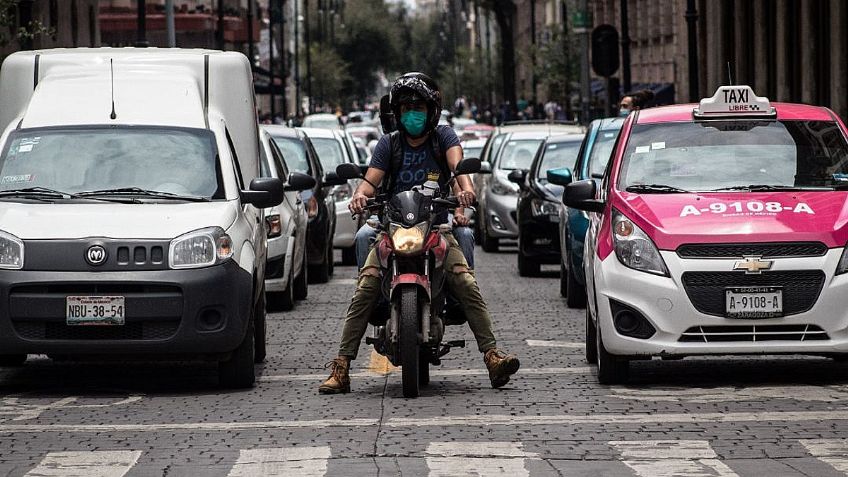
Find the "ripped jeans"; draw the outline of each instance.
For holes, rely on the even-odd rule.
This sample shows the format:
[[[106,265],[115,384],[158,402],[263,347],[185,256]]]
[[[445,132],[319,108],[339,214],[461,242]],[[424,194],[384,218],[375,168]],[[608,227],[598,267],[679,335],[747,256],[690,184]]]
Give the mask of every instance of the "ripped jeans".
[[[449,231],[443,234],[449,246],[444,262],[444,268],[446,272],[446,285],[456,300],[461,304],[470,328],[474,335],[481,353],[497,346],[492,329],[492,321],[485,302],[482,297],[476,280],[457,241]],[[367,329],[369,319],[380,297],[381,289],[380,265],[376,250],[372,248],[360,272],[358,284],[349,306],[343,329],[339,355],[355,359],[358,353],[360,343]]]

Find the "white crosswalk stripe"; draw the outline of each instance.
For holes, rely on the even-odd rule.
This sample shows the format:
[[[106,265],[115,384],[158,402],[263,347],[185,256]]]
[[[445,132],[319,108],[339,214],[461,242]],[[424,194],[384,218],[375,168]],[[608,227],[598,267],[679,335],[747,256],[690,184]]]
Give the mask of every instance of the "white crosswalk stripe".
[[[277,477],[290,476],[313,477],[323,477],[327,471],[328,460],[331,455],[330,447],[296,447],[241,450],[237,461],[229,473],[229,477]]]
[[[73,452],[49,452],[36,467],[27,473],[25,477],[122,477],[135,465],[142,453],[141,451],[77,451]]]
[[[697,440],[654,440],[652,441],[613,441],[608,443],[620,452],[623,462],[635,472],[639,477],[738,477],[726,464],[716,459],[718,457],[707,441]]]
[[[428,445],[426,452],[426,459],[430,477],[508,476],[513,477],[529,476],[529,472],[525,467],[525,458],[537,455],[523,451],[521,443],[505,442],[433,442]]]
[[[848,474],[848,439],[805,439],[800,441],[807,449],[811,455],[828,464],[838,471],[843,473]]]

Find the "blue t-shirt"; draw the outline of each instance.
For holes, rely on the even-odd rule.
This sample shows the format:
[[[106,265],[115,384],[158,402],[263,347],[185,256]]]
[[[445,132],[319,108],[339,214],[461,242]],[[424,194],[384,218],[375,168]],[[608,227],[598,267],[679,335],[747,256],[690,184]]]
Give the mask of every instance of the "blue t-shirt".
[[[449,177],[442,177],[442,170],[435,158],[430,137],[418,147],[411,147],[402,134],[398,137],[402,141],[403,151],[403,159],[402,164],[398,171],[391,171],[395,175],[394,186],[390,194],[396,194],[403,191],[409,190],[414,186],[423,184],[429,180],[437,181],[443,188],[446,184]],[[385,171],[391,170],[392,154],[389,135],[387,134],[380,139],[373,153],[369,166]],[[448,126],[438,126],[434,132],[437,136],[442,154],[446,154],[447,150],[460,144],[459,139],[452,128]]]

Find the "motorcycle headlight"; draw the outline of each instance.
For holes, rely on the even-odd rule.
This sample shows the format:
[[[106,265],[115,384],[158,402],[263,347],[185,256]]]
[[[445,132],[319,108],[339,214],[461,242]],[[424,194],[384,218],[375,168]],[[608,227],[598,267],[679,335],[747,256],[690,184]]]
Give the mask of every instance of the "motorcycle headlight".
[[[424,243],[424,239],[428,231],[428,224],[424,221],[409,228],[403,227],[401,224],[391,223],[389,227],[389,233],[395,252],[399,255],[413,255],[422,251]]]
[[[217,264],[225,261],[231,258],[234,252],[231,238],[219,227],[211,227],[187,233],[171,241],[169,260],[172,269],[200,268]]]
[[[846,245],[841,256],[839,261],[837,267],[835,274],[837,275],[842,274],[848,271],[848,245]]]
[[[332,194],[335,202],[338,202],[350,199],[352,196],[352,190],[349,184],[345,184],[337,186],[333,189]]]
[[[615,211],[612,218],[612,232],[616,256],[622,264],[630,268],[658,275],[668,276],[669,274],[662,258],[653,242],[636,224],[619,212]]]
[[[24,246],[22,241],[13,235],[0,231],[0,269],[20,269],[23,267],[24,255]]]
[[[516,191],[508,184],[503,183],[499,178],[493,178],[491,187],[491,191],[495,194],[500,195],[516,195]]]
[[[541,199],[532,199],[531,204],[531,210],[534,216],[559,216],[559,207],[556,203],[549,201]]]

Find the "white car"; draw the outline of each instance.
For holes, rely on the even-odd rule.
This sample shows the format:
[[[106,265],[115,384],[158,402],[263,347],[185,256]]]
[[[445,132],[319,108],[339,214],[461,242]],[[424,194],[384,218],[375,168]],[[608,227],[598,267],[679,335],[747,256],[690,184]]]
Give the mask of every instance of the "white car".
[[[333,247],[342,250],[342,263],[347,266],[356,264],[355,241],[355,235],[361,224],[359,220],[353,220],[348,208],[352,196],[360,180],[350,180],[345,184],[335,186],[332,193],[335,202],[336,220],[335,232],[333,238]],[[299,128],[310,140],[325,171],[335,171],[337,166],[343,163],[359,163],[353,157],[344,135],[344,131],[312,128]]]
[[[333,114],[323,113],[312,114],[305,117],[301,126],[306,128],[337,129],[341,129],[342,126],[337,117]]]
[[[306,250],[306,241],[308,221],[307,213],[300,192],[315,186],[315,179],[308,175],[295,171],[289,172],[281,152],[264,126],[260,126],[261,163],[260,170],[263,177],[275,177],[287,182],[300,184],[297,189],[289,185],[282,203],[274,207],[265,210],[265,217],[268,240],[268,252],[265,283],[269,309],[277,309],[288,310],[292,309],[296,298],[305,297],[307,293]]]
[[[254,364],[265,357],[265,304],[264,281],[267,239],[262,209],[280,204],[284,193],[280,179],[259,177],[259,141],[249,60],[241,53],[193,49],[94,48],[21,51],[6,58],[0,71],[0,124],[2,128],[0,162],[0,293],[7,298],[0,305],[0,363],[21,364],[28,354],[92,355],[217,361],[219,382],[226,387],[251,387],[255,381]]]

